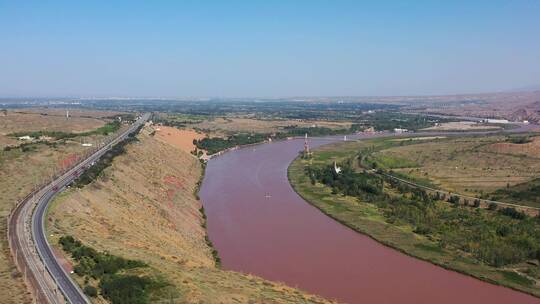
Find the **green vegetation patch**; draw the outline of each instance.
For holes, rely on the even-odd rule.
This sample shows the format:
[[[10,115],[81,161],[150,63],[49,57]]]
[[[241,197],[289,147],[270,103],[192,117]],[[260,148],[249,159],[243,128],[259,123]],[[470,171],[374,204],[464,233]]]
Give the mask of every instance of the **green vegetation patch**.
[[[193,141],[194,145],[199,149],[207,150],[208,154],[212,154],[237,146],[260,143],[263,142],[269,138],[278,139],[283,139],[288,137],[303,136],[306,134],[311,137],[316,137],[336,135],[349,134],[356,132],[361,128],[358,124],[354,124],[349,128],[335,129],[324,127],[306,127],[290,126],[284,127],[281,132],[273,133],[253,133],[249,134],[241,133],[232,135],[225,138],[217,137],[209,137]]]
[[[132,133],[125,139],[118,143],[105,153],[95,164],[91,166],[80,175],[74,182],[74,186],[81,188],[90,183],[100,176],[103,170],[111,166],[114,158],[122,154],[126,151],[125,147],[130,143],[138,141],[136,136],[142,127],[141,127]]]
[[[353,229],[371,236],[381,242],[409,254],[458,271],[486,280],[508,286],[540,296],[540,291],[532,281],[519,273],[535,273],[540,259],[540,217],[529,217],[513,208],[504,208],[500,210],[488,210],[479,208],[479,204],[472,202],[464,206],[453,196],[437,195],[381,175],[381,169],[367,171],[358,165],[364,161],[370,163],[363,156],[378,150],[382,146],[389,147],[389,140],[378,139],[354,143],[342,143],[326,146],[314,151],[313,158],[307,161],[299,157],[289,166],[289,178],[294,188],[302,197],[328,215]],[[334,165],[334,160],[342,171],[336,172]]]
[[[504,277],[506,279],[520,285],[529,285],[529,286],[534,284],[534,281],[517,273],[513,271],[500,271],[500,272]]]
[[[210,155],[226,149],[241,145],[253,144],[262,142],[268,138],[270,134],[263,134],[257,133],[255,134],[239,134],[231,136],[227,138],[214,137],[212,138],[207,137],[199,140],[194,140],[193,142],[198,149],[202,149],[207,151]]]
[[[112,134],[120,129],[121,125],[120,121],[115,120],[115,121],[107,123],[107,124],[93,131],[86,132],[84,133],[79,133],[75,135],[82,136],[99,135],[103,135],[108,136],[106,135]]]
[[[394,155],[379,153],[373,155],[372,160],[378,164],[376,165],[380,168],[390,169],[405,168],[414,168],[420,166],[416,162],[400,157]]]
[[[452,196],[447,198],[448,204],[438,195],[430,195],[423,190],[380,175],[353,171],[349,163],[340,164],[341,170],[338,174],[332,164],[320,167],[306,166],[305,173],[310,179],[311,184],[322,183],[331,189],[333,195],[344,195],[357,197],[360,201],[374,203],[383,213],[388,222],[392,223],[409,225],[413,227],[415,233],[439,239],[442,247],[448,246],[472,254],[477,260],[496,267],[523,262],[527,260],[540,258],[540,243],[535,240],[540,239],[540,224],[538,219],[529,217],[513,208],[505,208],[496,212],[488,212],[479,209],[459,206],[459,198]]]
[[[515,144],[524,144],[532,142],[532,138],[531,140],[528,136],[511,136],[505,141]]]
[[[114,304],[150,303],[150,295],[169,284],[148,276],[143,276],[135,274],[127,273],[130,270],[147,267],[146,263],[139,261],[126,259],[104,252],[100,252],[90,247],[86,246],[71,236],[63,236],[59,239],[59,243],[64,251],[70,254],[77,263],[74,268],[74,271],[78,276],[85,277],[88,283],[89,278],[99,281],[98,285],[102,296]],[[89,285],[85,285],[83,290],[89,297],[96,297],[98,294],[96,287]]]
[[[535,207],[540,207],[540,178],[536,178],[528,182],[522,183],[506,188],[499,189],[491,194],[492,199],[495,200],[519,204],[524,204],[529,205]]]

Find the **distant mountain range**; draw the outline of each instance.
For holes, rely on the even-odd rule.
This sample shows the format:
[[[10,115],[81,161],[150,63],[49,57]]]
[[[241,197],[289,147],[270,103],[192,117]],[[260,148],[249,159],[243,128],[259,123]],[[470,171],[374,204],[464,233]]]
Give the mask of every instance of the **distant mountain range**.
[[[538,85],[531,85],[517,88],[513,89],[512,89],[506,92],[527,92],[540,91],[540,84],[536,84]]]

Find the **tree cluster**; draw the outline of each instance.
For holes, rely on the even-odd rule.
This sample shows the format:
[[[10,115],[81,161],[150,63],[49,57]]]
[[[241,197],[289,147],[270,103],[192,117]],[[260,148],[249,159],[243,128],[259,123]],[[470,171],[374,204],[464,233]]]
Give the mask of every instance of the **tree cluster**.
[[[84,245],[78,240],[71,236],[63,236],[59,239],[59,243],[64,251],[70,253],[72,257],[77,263],[74,268],[74,272],[78,275],[86,278],[84,282],[88,282],[90,277],[99,281],[99,286],[102,296],[110,301],[114,304],[126,304],[137,303],[144,304],[150,302],[150,293],[154,290],[165,286],[164,283],[158,282],[151,278],[143,276],[128,274],[125,273],[126,270],[148,266],[142,261],[125,259],[105,252],[100,252],[90,247]],[[98,293],[96,288],[90,285],[85,285],[83,290],[89,297],[96,297]]]
[[[332,188],[332,194],[353,196],[364,202],[371,202],[381,209],[387,221],[392,224],[399,225],[409,225],[413,227],[415,233],[425,235],[438,242],[440,247],[450,250],[459,250],[469,253],[479,261],[497,267],[523,262],[532,259],[540,259],[540,218],[527,216],[513,208],[505,208],[498,210],[485,210],[479,209],[480,201],[476,200],[466,206],[459,204],[459,197],[451,195],[447,196],[439,193],[430,194],[423,190],[392,179],[364,173],[355,172],[349,164],[343,164],[341,173],[336,173],[333,164],[324,166],[307,166],[304,173],[309,176],[312,183],[320,182]]]

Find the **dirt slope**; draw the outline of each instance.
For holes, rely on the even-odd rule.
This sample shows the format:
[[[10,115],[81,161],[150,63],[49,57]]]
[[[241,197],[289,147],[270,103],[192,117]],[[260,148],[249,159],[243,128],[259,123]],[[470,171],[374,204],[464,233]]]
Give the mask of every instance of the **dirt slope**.
[[[178,148],[181,150],[189,153],[193,151],[197,147],[193,144],[193,140],[197,140],[201,139],[205,137],[205,135],[194,130],[188,129],[180,129],[173,127],[162,126],[155,128],[155,138],[161,141],[165,142]]]
[[[32,145],[29,151],[24,152],[19,148],[6,151],[0,148],[0,228],[1,232],[0,237],[0,303],[29,303],[31,299],[21,277],[11,259],[7,241],[7,218],[12,208],[16,202],[30,192],[34,185],[42,181],[52,174],[54,168],[58,169],[63,164],[67,165],[74,161],[76,153],[81,153],[83,149],[80,145],[73,143],[59,144],[56,148],[47,146],[43,144]]]
[[[323,302],[323,300],[288,287],[251,276],[222,270],[214,266],[211,250],[206,243],[202,215],[199,211],[201,205],[193,194],[202,171],[200,165],[194,157],[162,139],[157,139],[150,135],[153,130],[146,128],[138,136],[140,142],[129,145],[127,153],[117,157],[112,164],[98,180],[82,189],[70,190],[57,199],[49,215],[50,231],[54,234],[53,241],[61,235],[70,234],[96,249],[109,251],[113,254],[129,258],[143,260],[175,286],[181,295],[174,303],[306,303]]]

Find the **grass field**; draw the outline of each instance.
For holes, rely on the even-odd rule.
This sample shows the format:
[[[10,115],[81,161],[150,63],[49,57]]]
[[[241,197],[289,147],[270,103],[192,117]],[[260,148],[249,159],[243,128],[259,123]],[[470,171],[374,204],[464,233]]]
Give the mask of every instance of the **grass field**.
[[[79,133],[96,129],[106,124],[105,121],[96,118],[84,117],[70,117],[68,120],[65,116],[45,115],[38,113],[30,112],[8,111],[6,116],[0,113],[0,132],[5,135],[10,133],[32,131],[37,131],[41,130],[70,132]]]
[[[153,130],[146,128],[138,137],[140,141],[127,145],[127,152],[115,158],[111,167],[107,168],[97,180],[81,189],[72,189],[56,199],[49,213],[48,230],[54,245],[61,235],[72,235],[87,245],[101,251],[107,251],[114,255],[147,263],[150,271],[172,285],[171,295],[176,303],[326,303],[324,300],[278,283],[270,282],[257,277],[219,269],[215,264],[212,249],[207,242],[203,216],[200,210],[202,205],[196,198],[195,193],[202,170],[198,160],[178,147],[177,143],[169,137],[157,138],[151,135]]]
[[[420,143],[391,147],[374,153],[373,158],[387,169],[419,179],[426,179],[440,188],[450,191],[474,196],[491,197],[491,193],[501,189],[511,188],[516,185],[529,182],[540,176],[540,137],[532,137],[529,143],[518,144],[510,143],[507,136],[484,136],[480,137],[469,137],[438,139]],[[539,203],[534,200],[510,200],[509,202],[539,207]],[[506,197],[499,195],[500,200],[504,202]]]
[[[351,123],[345,122],[316,121],[294,120],[264,120],[252,118],[229,118],[220,117],[201,122],[197,124],[193,125],[193,127],[218,133],[232,134],[241,132],[254,133],[266,133],[279,132],[285,127],[289,126],[308,127],[314,126],[331,128],[334,129],[345,129],[350,128]]]
[[[376,139],[355,142],[341,143],[324,146],[315,150],[313,158],[309,160],[298,158],[290,165],[288,173],[290,181],[294,188],[303,198],[326,214],[352,229],[370,236],[382,243],[408,254],[447,268],[471,275],[480,279],[510,287],[540,296],[540,288],[538,275],[530,275],[540,271],[540,267],[524,262],[498,267],[491,266],[486,263],[481,262],[471,254],[451,245],[441,246],[441,240],[446,239],[444,235],[417,233],[417,227],[402,221],[390,220],[388,211],[376,204],[363,201],[355,197],[332,193],[333,189],[318,182],[313,183],[305,173],[305,166],[309,165],[315,167],[330,164],[335,160],[339,163],[352,158],[360,151],[380,147],[384,153],[387,148],[393,152],[389,154],[382,153],[387,157],[397,156],[395,149],[401,149],[411,151],[419,146],[430,144],[422,141],[408,142],[402,146],[391,147],[401,142],[390,139]],[[470,212],[480,219],[491,222],[504,221],[512,221],[490,211],[477,209],[477,211],[463,207],[455,208],[444,202],[436,202],[432,210],[437,210],[441,214],[451,215],[461,212]],[[413,159],[415,165],[421,164],[426,155],[419,157]],[[453,238],[459,235],[460,229],[453,229]],[[395,160],[390,161],[386,160],[387,164],[398,167]],[[448,140],[455,146],[457,139]],[[414,151],[426,150],[425,146]],[[467,229],[475,222],[462,228]],[[393,196],[394,190],[388,189]]]
[[[82,115],[68,119],[65,118],[65,111],[63,116],[51,114],[47,111],[28,110],[30,111],[7,111],[7,116],[0,112],[0,149],[6,146],[14,146],[20,143],[16,138],[7,135],[19,132],[27,132],[44,131],[55,132],[80,133],[94,130],[103,126],[107,123],[101,119],[90,117],[97,113],[91,112],[87,113],[89,116],[81,117]],[[80,111],[78,112],[85,113]]]

